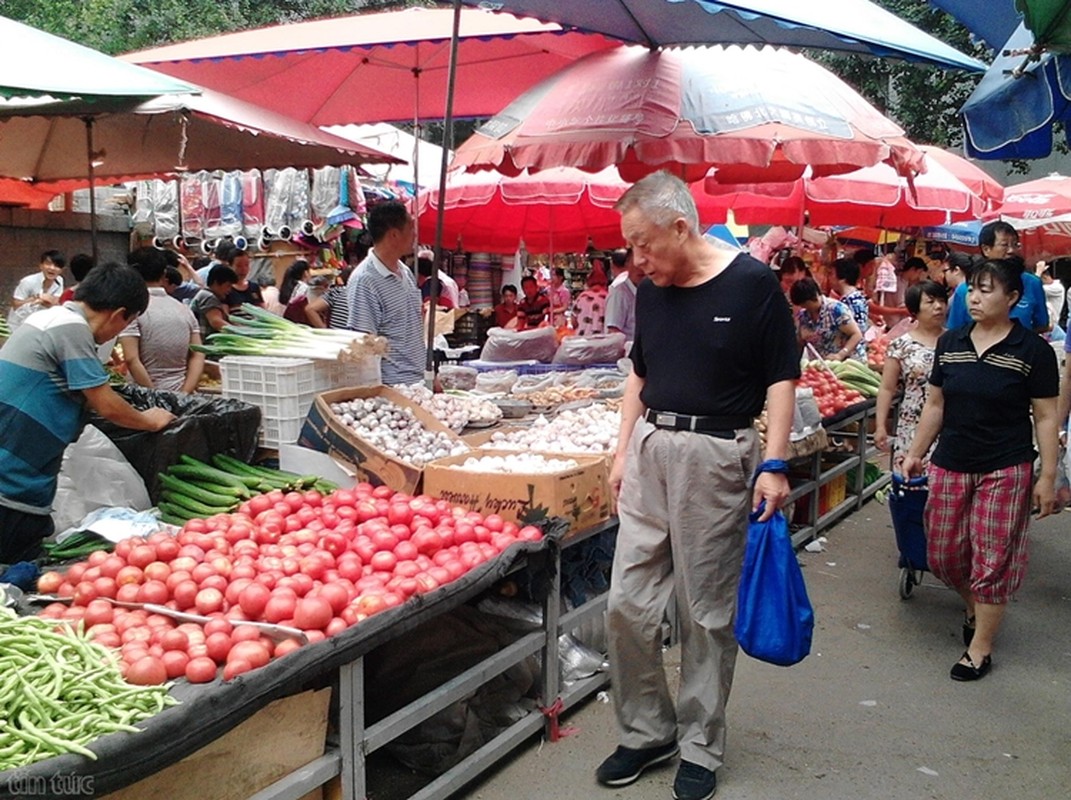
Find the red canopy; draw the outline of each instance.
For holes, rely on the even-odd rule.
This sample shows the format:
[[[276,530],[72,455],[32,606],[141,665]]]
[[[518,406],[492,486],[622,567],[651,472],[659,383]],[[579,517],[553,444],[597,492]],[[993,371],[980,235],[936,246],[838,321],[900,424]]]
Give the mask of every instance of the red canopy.
[[[316,125],[443,118],[453,12],[449,9],[410,8],[403,10],[281,25],[214,37],[127,54],[122,59],[215,89]],[[588,53],[616,45],[601,35],[564,31],[559,25],[474,9],[462,9],[454,105],[455,118],[490,116],[532,85]]]

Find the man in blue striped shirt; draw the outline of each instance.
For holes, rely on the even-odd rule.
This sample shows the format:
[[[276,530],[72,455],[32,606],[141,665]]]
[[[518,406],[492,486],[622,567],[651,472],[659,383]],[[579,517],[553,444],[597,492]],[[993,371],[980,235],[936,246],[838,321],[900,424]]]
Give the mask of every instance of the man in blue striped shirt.
[[[114,338],[148,306],[148,291],[142,278],[132,267],[107,264],[93,268],[76,290],[73,301],[32,314],[0,350],[0,514],[0,562],[10,563],[37,556],[41,540],[52,533],[51,509],[65,448],[80,437],[87,405],[103,417],[119,425],[140,430],[159,431],[175,418],[162,407],[137,411],[109,387],[107,375],[97,356],[97,346]]]
[[[375,205],[368,214],[367,229],[374,243],[365,260],[356,268],[347,285],[349,305],[349,328],[356,331],[382,336],[388,340],[389,350],[382,363],[383,383],[389,385],[413,384],[423,380],[427,352],[422,334],[423,322],[421,294],[411,271],[400,259],[413,248],[414,221],[402,203],[391,201]]]

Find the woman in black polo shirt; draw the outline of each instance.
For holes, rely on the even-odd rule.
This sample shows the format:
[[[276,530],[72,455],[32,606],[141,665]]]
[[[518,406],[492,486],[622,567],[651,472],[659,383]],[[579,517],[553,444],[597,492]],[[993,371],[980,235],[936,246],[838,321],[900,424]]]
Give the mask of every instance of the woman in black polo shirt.
[[[1057,451],[1056,397],[1060,386],[1056,358],[1050,344],[1009,317],[1023,291],[1021,261],[991,260],[982,263],[971,276],[967,302],[972,323],[943,334],[938,341],[926,405],[902,468],[909,475],[922,474],[922,457],[940,432],[928,471],[930,494],[925,513],[929,567],[936,576],[960,593],[966,604],[963,634],[967,650],[951,670],[952,680],[968,681],[982,678],[991,668],[991,651],[1007,603],[1021,584],[1027,561],[1027,530],[1032,504],[1041,518],[1053,512]],[[1034,483],[1032,413],[1041,455],[1040,473]]]

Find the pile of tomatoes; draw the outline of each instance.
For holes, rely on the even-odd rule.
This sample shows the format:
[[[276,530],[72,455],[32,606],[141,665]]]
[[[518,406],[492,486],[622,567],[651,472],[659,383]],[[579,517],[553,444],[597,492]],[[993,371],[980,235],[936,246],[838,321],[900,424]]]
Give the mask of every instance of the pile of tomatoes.
[[[38,590],[72,599],[70,605],[55,602],[42,610],[42,616],[80,621],[94,641],[119,650],[125,677],[133,684],[156,684],[183,676],[192,682],[212,682],[222,666],[225,681],[300,647],[294,638],[275,641],[253,626],[235,624],[246,619],[301,628],[310,643],[335,635],[371,616],[455,580],[518,541],[539,541],[543,533],[535,526],[521,527],[495,514],[485,516],[426,496],[414,497],[360,483],[351,490],[338,490],[325,496],[317,492],[271,492],[245,501],[237,512],[188,521],[176,535],[165,532],[119,542],[113,553],[99,551],[61,573],[47,572],[39,578]],[[160,605],[209,618],[205,623],[178,622],[169,616],[115,606],[109,600]]]
[[[805,366],[802,371],[798,386],[812,389],[819,412],[823,418],[829,418],[849,407],[866,399],[862,394],[855,390],[847,387],[829,370],[812,366]]]

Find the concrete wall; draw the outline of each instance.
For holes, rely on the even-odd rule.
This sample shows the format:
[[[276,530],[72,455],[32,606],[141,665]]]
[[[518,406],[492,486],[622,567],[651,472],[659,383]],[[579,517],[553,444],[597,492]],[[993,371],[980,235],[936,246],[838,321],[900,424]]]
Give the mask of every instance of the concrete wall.
[[[15,287],[22,277],[37,271],[40,254],[47,250],[56,249],[62,252],[68,260],[76,253],[91,253],[90,219],[87,214],[0,208],[0,313],[7,314]],[[128,217],[115,215],[98,215],[98,252],[101,263],[115,260],[124,261],[128,252],[130,223]],[[64,272],[64,281],[67,286],[73,281],[68,269]]]

